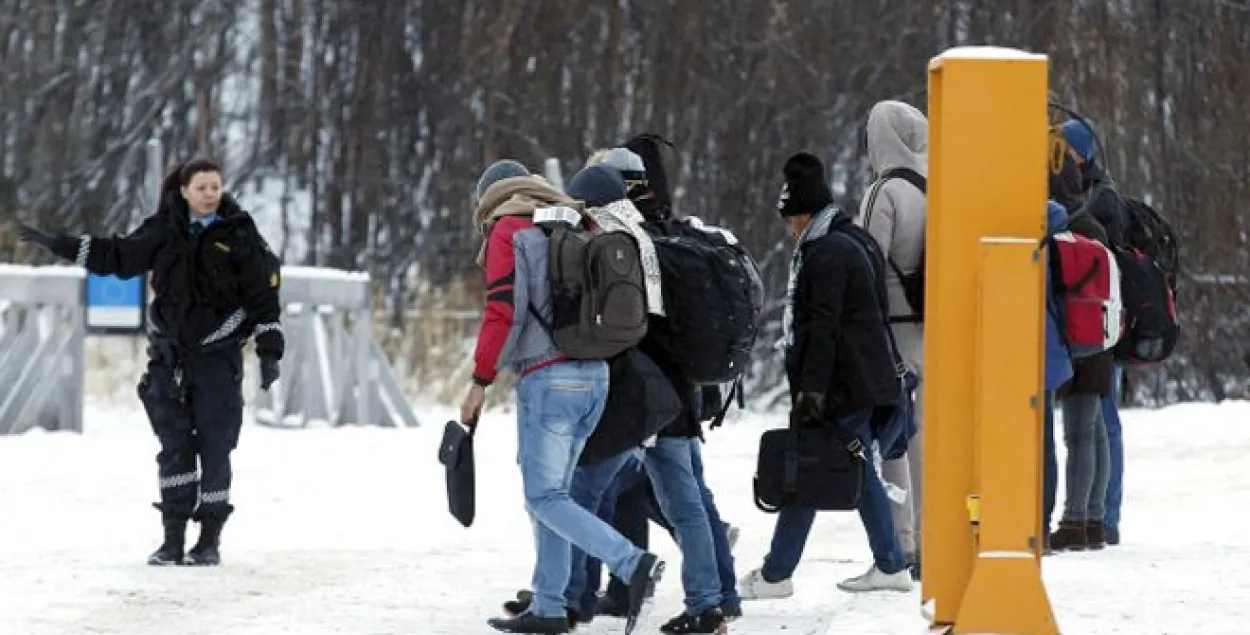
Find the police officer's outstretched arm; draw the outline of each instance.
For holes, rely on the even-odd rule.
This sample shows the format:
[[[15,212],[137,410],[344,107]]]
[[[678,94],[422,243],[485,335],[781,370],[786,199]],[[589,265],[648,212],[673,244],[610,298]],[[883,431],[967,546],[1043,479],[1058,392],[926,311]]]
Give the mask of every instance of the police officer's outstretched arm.
[[[152,216],[145,220],[138,229],[128,235],[108,238],[85,235],[77,237],[61,234],[54,235],[45,233],[26,225],[20,225],[18,232],[21,241],[37,243],[63,259],[71,261],[93,273],[107,275],[115,275],[125,278],[141,274],[151,270],[155,256],[164,243],[166,233],[160,230],[158,217]]]
[[[284,353],[284,340],[280,320],[281,315],[280,292],[281,281],[280,262],[253,227],[251,233],[252,246],[241,265],[242,285],[244,296],[244,309],[254,327],[254,338],[260,363],[262,389],[268,390],[279,377],[279,362]]]

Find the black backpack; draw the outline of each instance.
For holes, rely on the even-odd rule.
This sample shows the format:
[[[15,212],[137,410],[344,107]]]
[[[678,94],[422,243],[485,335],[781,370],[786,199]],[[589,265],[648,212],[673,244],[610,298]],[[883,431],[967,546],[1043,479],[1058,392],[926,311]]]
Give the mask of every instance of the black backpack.
[[[925,277],[925,267],[926,249],[922,242],[920,259],[916,270],[909,274],[904,272],[887,253],[886,260],[900,281],[907,302],[912,311],[912,315],[893,317],[889,318],[891,323],[922,323],[924,319]],[[871,193],[866,210],[867,216],[863,227],[868,228],[877,195],[887,180],[898,178],[905,180],[921,191],[922,194],[927,194],[927,179],[909,168],[895,168],[884,172]]]
[[[644,224],[655,246],[661,269],[665,317],[651,316],[650,332],[656,342],[679,366],[684,377],[695,384],[716,384],[734,381],[745,372],[758,331],[758,319],[762,307],[763,291],[757,264],[740,244],[714,229],[697,226],[688,220],[671,220]]]
[[[548,269],[552,298],[552,315],[550,321],[545,320],[531,304],[530,311],[547,329],[560,353],[571,359],[608,359],[638,344],[648,332],[648,312],[643,270],[638,245],[630,234],[623,232],[596,232],[562,222],[539,224],[548,235]]]
[[[1177,277],[1179,266],[1179,247],[1174,232],[1164,218],[1149,205],[1137,199],[1125,199],[1123,209],[1127,221],[1126,244],[1113,248],[1121,273],[1121,295],[1125,319],[1125,330],[1114,350],[1117,359],[1131,364],[1146,364],[1164,361],[1172,354],[1180,334],[1176,308]]]

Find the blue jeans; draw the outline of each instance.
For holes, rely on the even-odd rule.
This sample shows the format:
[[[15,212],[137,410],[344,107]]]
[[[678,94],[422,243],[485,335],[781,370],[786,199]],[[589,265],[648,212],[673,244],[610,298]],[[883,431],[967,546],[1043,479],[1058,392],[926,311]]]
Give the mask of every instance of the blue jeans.
[[[636,451],[629,450],[596,465],[578,467],[575,471],[570,494],[574,501],[588,510],[593,510],[601,521],[610,522],[611,508],[607,509],[608,515],[604,514],[604,501],[611,495],[616,498],[612,490],[621,479],[621,473],[626,470],[637,469],[634,465]],[[587,554],[574,546],[568,583],[564,593],[564,598],[568,607],[576,609],[579,613],[593,615],[597,598],[598,575],[594,581],[594,588],[590,586]]]
[[[608,386],[608,368],[603,361],[569,361],[548,366],[523,377],[517,385],[518,411],[518,455],[526,508],[531,517],[536,542],[536,562],[531,584],[535,596],[530,611],[541,617],[565,617],[564,591],[568,587],[573,543],[605,562],[614,573],[626,580],[630,579],[643,553],[609,526],[572,500],[570,490],[577,461],[604,408]]]
[[[1043,438],[1044,453],[1043,464],[1043,535],[1049,535],[1051,530],[1051,522],[1056,504],[1058,467],[1055,443],[1054,424],[1055,392],[1047,390],[1045,400]]]
[[[1112,389],[1110,394],[1102,399],[1102,414],[1105,425],[1110,455],[1109,476],[1107,489],[1104,522],[1109,529],[1117,529],[1120,521],[1123,492],[1124,453],[1122,437],[1122,429],[1118,409],[1123,371],[1123,367],[1117,364],[1112,375]]]
[[[652,482],[663,514],[673,526],[682,557],[682,580],[687,614],[697,615],[721,603],[721,581],[718,573],[716,549],[702,490],[694,474],[693,449],[700,441],[696,438],[660,437],[655,446],[647,449],[644,456],[644,465]]]
[[[1101,521],[1105,515],[1105,504],[1110,462],[1105,428],[1101,418],[1101,398],[1095,394],[1068,394],[1063,401],[1064,438],[1068,451],[1066,465],[1065,480],[1066,490],[1063,520],[1072,522],[1081,521]]]
[[[696,442],[691,444],[691,459],[695,477],[702,493],[703,500],[712,533],[716,556],[717,569],[720,580],[721,600],[723,604],[736,606],[742,602],[736,588],[737,579],[734,564],[734,559],[728,539],[726,523],[721,519],[712,494],[705,482],[700,444]]]
[[[863,461],[863,489],[858,510],[867,534],[876,568],[887,574],[897,573],[905,568],[892,517],[889,499],[871,461]],[[798,566],[816,514],[814,508],[786,507],[779,512],[772,541],[761,572],[765,581],[774,583],[789,579]],[[857,434],[866,447],[870,446],[869,423],[869,411],[864,411],[846,418],[838,423],[843,429]]]

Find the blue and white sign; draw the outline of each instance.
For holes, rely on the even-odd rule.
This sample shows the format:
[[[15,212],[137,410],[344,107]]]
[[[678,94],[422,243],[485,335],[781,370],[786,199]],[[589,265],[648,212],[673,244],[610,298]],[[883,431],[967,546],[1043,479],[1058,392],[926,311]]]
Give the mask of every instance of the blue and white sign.
[[[141,275],[126,279],[110,276],[88,274],[86,285],[86,321],[88,331],[122,333],[137,333],[143,330],[145,322],[146,296],[146,276]]]

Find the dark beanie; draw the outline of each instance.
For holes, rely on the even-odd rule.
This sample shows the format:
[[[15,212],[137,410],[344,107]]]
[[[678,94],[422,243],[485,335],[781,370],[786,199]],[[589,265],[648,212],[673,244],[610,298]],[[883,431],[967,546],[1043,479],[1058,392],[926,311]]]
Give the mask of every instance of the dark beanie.
[[[802,214],[817,214],[833,202],[832,192],[826,182],[823,164],[817,157],[808,153],[798,153],[787,160],[783,169],[784,183],[777,205],[778,213],[784,217]]]
[[[480,201],[484,196],[489,187],[499,181],[509,178],[529,176],[531,172],[522,164],[512,159],[504,159],[493,163],[483,172],[478,181],[475,190],[475,200]]]
[[[583,201],[589,207],[601,207],[626,198],[626,186],[618,171],[614,169],[600,165],[595,165],[583,169],[574,176],[567,187],[567,194],[572,198]]]

